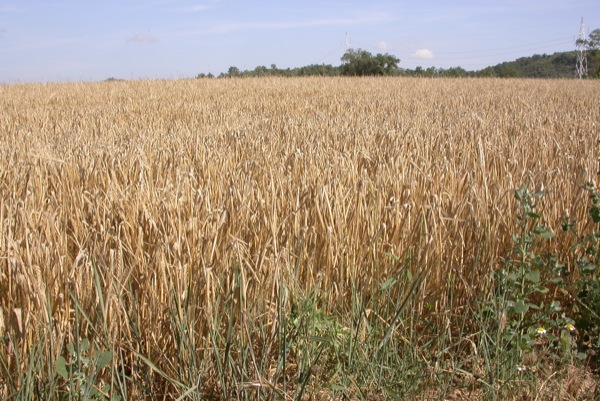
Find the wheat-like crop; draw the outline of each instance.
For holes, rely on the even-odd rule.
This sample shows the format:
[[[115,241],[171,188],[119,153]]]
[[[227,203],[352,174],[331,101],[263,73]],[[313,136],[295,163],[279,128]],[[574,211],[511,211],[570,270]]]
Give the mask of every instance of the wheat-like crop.
[[[355,287],[366,302],[386,279],[404,270],[425,274],[413,307],[416,314],[433,316],[449,307],[448,286],[452,286],[452,305],[457,311],[473,302],[484,282],[510,244],[515,227],[513,190],[522,184],[536,190],[544,189],[543,217],[553,227],[565,213],[584,221],[586,196],[580,187],[597,173],[597,143],[600,126],[600,86],[595,81],[375,78],[327,78],[281,79],[237,79],[7,85],[0,88],[0,337],[12,334],[0,347],[6,366],[0,376],[25,368],[30,347],[42,345],[51,360],[65,343],[74,341],[76,314],[87,313],[77,321],[79,336],[102,337],[102,344],[120,353],[120,361],[141,378],[135,355],[144,355],[168,375],[176,375],[180,367],[177,327],[183,327],[193,347],[211,367],[210,343],[230,325],[250,328],[241,336],[252,343],[258,325],[267,333],[277,333],[277,311],[289,301],[283,291],[300,294],[317,287],[328,293],[321,305],[330,313],[347,313]],[[6,380],[0,380],[0,396],[11,393]],[[559,253],[567,251],[569,243],[552,242]],[[217,308],[230,301],[234,315]],[[162,380],[154,370],[146,375]]]

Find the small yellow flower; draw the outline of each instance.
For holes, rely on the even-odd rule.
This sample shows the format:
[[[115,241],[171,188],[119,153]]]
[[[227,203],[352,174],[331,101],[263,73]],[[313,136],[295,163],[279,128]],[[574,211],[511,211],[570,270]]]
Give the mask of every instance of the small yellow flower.
[[[543,335],[547,333],[547,330],[543,327],[538,327],[536,331],[538,335]]]
[[[571,332],[573,332],[575,329],[574,325],[570,324],[568,324],[564,327]]]

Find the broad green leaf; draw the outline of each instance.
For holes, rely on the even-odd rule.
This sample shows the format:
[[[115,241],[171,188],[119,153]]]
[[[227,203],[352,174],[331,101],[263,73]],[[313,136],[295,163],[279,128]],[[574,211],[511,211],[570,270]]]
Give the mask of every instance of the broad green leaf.
[[[593,273],[596,269],[596,265],[592,262],[587,261],[583,261],[580,266],[580,269],[582,273]]]
[[[514,306],[514,311],[517,313],[524,313],[528,311],[529,309],[529,304],[526,304],[522,301],[518,301]]]
[[[529,271],[525,276],[525,279],[530,282],[534,283],[538,283],[540,280],[541,279],[540,272],[539,270],[531,270],[533,271]]]
[[[60,356],[59,356],[56,361],[55,366],[56,373],[66,380],[69,376],[66,364],[66,361],[64,357]]]
[[[540,236],[544,239],[551,239],[555,237],[555,234],[552,232],[548,231],[544,231],[540,233]]]
[[[112,360],[113,356],[112,352],[110,351],[106,351],[104,352],[100,352],[97,359],[96,364],[97,369],[102,369],[110,364]]]
[[[596,206],[592,206],[589,210],[589,214],[592,219],[594,222],[595,223],[599,223],[600,221],[600,208],[599,208]]]
[[[79,352],[82,353],[86,352],[88,349],[89,351],[90,343],[88,339],[83,339],[80,343],[79,348]]]

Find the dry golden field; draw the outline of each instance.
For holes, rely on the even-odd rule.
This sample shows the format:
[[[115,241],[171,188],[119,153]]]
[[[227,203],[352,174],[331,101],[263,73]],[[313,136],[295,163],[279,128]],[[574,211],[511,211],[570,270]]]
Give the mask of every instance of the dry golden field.
[[[571,240],[557,231],[565,214],[585,222],[587,197],[581,185],[594,180],[598,169],[598,140],[600,132],[600,81],[382,78],[277,78],[8,85],[0,89],[0,398],[11,398],[28,385],[32,395],[66,392],[66,379],[55,375],[57,357],[68,355],[65,346],[88,338],[95,349],[112,351],[112,362],[92,375],[96,383],[110,383],[109,393],[132,399],[239,398],[297,397],[301,383],[318,399],[319,383],[340,383],[335,373],[320,373],[326,363],[310,363],[311,382],[302,373],[299,350],[281,351],[284,316],[297,316],[298,300],[311,299],[322,316],[335,317],[355,342],[369,335],[370,326],[395,327],[385,336],[398,343],[406,340],[408,323],[399,324],[376,309],[411,298],[405,311],[422,333],[418,350],[436,352],[438,333],[470,335],[464,321],[489,285],[489,276],[509,250],[516,228],[514,190],[524,183],[531,191],[545,190],[540,206],[544,221],[558,236],[548,244],[577,276],[568,252]],[[333,389],[353,399],[377,393],[377,384],[349,374],[351,382]],[[280,382],[297,371],[299,379],[287,388]],[[441,368],[424,354],[418,358],[433,370]],[[359,325],[353,316],[361,316],[366,323]]]

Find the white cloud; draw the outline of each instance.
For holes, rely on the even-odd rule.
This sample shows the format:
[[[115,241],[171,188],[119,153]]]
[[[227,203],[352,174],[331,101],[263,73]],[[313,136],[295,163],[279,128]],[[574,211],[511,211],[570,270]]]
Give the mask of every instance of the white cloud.
[[[127,39],[128,42],[146,44],[150,44],[158,42],[158,38],[150,34],[135,34]]]
[[[384,51],[389,50],[389,45],[384,41],[382,41],[378,43],[378,49]]]
[[[17,7],[13,5],[7,5],[5,6],[0,6],[0,12],[5,13],[13,13],[22,12],[26,10],[23,8]]]
[[[185,9],[185,11],[192,13],[201,12],[209,10],[212,7],[205,5],[195,5],[197,6],[192,6]]]
[[[434,57],[434,55],[432,51],[428,49],[419,49],[412,55],[416,58],[425,59],[433,59]]]

